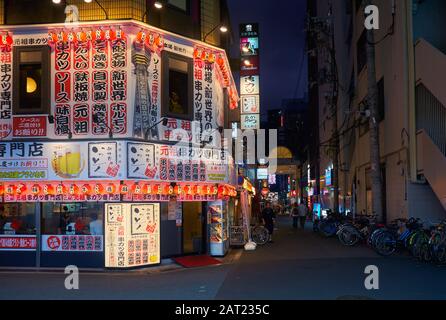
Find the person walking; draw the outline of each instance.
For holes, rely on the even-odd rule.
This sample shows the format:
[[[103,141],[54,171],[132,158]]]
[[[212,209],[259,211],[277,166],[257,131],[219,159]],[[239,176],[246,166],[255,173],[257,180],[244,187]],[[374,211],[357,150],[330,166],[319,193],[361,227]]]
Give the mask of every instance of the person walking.
[[[302,229],[305,229],[305,225],[307,217],[308,211],[308,209],[305,203],[303,202],[301,202],[298,208],[298,213],[300,225]]]
[[[296,202],[293,206],[291,213],[291,215],[293,219],[293,228],[296,229],[298,228],[298,225],[299,211],[297,203]]]
[[[268,230],[270,237],[270,241],[268,242],[273,242],[272,239],[273,232],[274,230],[274,226],[275,214],[272,208],[271,209],[271,204],[268,202],[267,202],[262,212],[262,219],[266,229]]]

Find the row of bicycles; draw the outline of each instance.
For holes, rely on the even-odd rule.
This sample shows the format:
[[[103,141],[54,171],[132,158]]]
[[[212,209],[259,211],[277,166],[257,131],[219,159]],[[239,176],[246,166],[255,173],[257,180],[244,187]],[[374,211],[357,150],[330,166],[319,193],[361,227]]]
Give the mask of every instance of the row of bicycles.
[[[419,219],[412,218],[408,219],[396,219],[387,225],[381,224],[376,222],[376,216],[370,216],[360,215],[353,219],[340,215],[329,213],[326,219],[314,223],[314,231],[321,233],[325,237],[337,237],[342,244],[346,246],[354,246],[362,242],[366,244],[382,256],[388,256],[405,250],[421,261],[432,262],[439,264],[446,264],[446,219],[439,223],[434,223],[428,222],[427,225]]]

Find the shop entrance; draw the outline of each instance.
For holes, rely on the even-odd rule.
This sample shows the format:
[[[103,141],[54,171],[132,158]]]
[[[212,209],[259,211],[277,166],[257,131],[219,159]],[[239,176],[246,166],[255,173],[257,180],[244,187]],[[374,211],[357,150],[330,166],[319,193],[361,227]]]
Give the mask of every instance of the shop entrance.
[[[206,225],[204,216],[203,211],[203,206],[202,202],[183,202],[183,235],[182,239],[183,241],[182,249],[184,255],[193,254],[200,254],[206,252]]]

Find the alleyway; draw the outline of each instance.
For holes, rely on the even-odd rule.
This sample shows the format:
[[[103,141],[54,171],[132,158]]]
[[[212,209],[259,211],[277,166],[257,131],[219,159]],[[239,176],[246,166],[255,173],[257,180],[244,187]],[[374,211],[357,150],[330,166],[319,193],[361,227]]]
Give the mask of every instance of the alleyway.
[[[50,273],[0,272],[0,299],[178,299],[326,299],[446,299],[446,268],[432,265],[419,263],[403,255],[386,258],[381,258],[365,247],[345,248],[335,239],[324,239],[308,230],[292,230],[290,218],[281,218],[274,242],[253,252],[243,252],[240,258],[232,264],[196,269],[184,269],[156,274],[149,274],[144,271],[125,273],[80,273],[80,291],[67,291],[64,287],[64,273]],[[372,292],[364,288],[364,268],[369,265],[376,265],[380,272],[380,289]]]

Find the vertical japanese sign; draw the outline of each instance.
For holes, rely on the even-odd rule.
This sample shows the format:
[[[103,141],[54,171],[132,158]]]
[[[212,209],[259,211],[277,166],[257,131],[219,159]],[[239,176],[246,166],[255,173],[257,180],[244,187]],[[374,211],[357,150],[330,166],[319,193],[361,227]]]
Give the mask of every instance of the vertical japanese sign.
[[[258,24],[240,24],[240,44],[241,60],[240,81],[241,103],[241,129],[260,129],[260,98],[259,73],[259,28]]]
[[[196,130],[198,131],[193,133],[194,139],[193,143],[200,143],[203,141],[204,129],[204,123],[205,105],[204,82],[203,76],[204,70],[204,61],[200,58],[195,58],[194,61],[194,119],[198,124]]]
[[[12,132],[12,67],[13,61],[12,46],[1,46],[0,49],[0,139],[4,139],[9,137]]]
[[[160,263],[160,204],[146,203],[148,204],[106,204],[105,247],[105,266],[109,268],[124,268],[155,264]]]
[[[55,44],[52,53],[52,91],[54,119],[54,137],[65,138],[71,134],[73,138],[88,138],[109,137],[110,130],[115,137],[130,137],[131,134],[128,129],[128,102],[130,98],[128,92],[128,79],[130,70],[127,38],[117,38],[110,40],[103,38],[99,38],[94,40],[90,39],[83,41],[67,42],[59,41]]]

